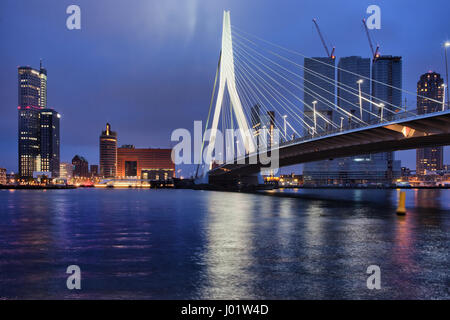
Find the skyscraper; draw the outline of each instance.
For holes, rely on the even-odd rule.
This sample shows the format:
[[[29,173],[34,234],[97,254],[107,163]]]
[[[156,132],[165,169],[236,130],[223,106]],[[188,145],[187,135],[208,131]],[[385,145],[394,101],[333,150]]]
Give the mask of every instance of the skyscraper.
[[[336,88],[335,79],[335,59],[326,57],[318,57],[314,58],[304,58],[304,121],[312,128],[316,128],[318,133],[332,128],[329,122],[323,119],[327,119],[331,122],[333,118],[333,114],[335,99],[335,92]],[[316,117],[314,117],[314,109],[315,107]],[[320,113],[323,117],[316,116]],[[304,133],[308,133],[306,129]],[[317,120],[314,123],[314,118]]]
[[[402,57],[398,56],[380,56],[372,63],[372,112],[381,118],[386,119],[390,117],[397,112],[401,110],[402,100]],[[400,165],[397,160],[395,162],[394,152],[385,152],[371,155],[372,159],[386,163],[386,183],[391,183],[393,179],[399,177],[401,173]]]
[[[100,141],[100,175],[107,178],[116,176],[117,166],[117,133],[111,130],[111,126],[108,122],[106,125],[106,130],[101,132]]]
[[[341,57],[338,64],[338,77],[337,100],[337,105],[352,115],[350,116],[336,112],[334,119],[336,124],[340,123],[340,117],[344,117],[343,122],[347,124],[355,123],[355,118],[361,119],[367,122],[369,119],[369,113],[364,110],[370,110],[370,103],[365,100],[361,99],[362,111],[363,109],[362,116],[361,114],[359,96],[359,87],[361,87],[362,98],[370,98],[370,59],[357,56]]]
[[[40,71],[27,66],[18,68],[18,161],[19,175],[24,178],[29,178],[33,176],[33,172],[40,168],[40,136],[41,132],[40,123],[40,113],[41,109],[46,108],[47,102],[47,71],[41,66]]]
[[[60,114],[52,109],[42,109],[40,113],[40,149],[41,171],[51,172],[52,178],[59,177],[60,171]]]
[[[438,111],[442,109],[442,103],[438,102],[443,101],[444,87],[444,82],[439,73],[430,71],[421,76],[417,84],[417,105],[418,113],[421,114]],[[427,148],[417,149],[416,154],[416,172],[420,175],[424,175],[428,172],[431,172],[443,169],[443,147],[429,147]],[[426,99],[428,98],[433,99],[433,100]]]

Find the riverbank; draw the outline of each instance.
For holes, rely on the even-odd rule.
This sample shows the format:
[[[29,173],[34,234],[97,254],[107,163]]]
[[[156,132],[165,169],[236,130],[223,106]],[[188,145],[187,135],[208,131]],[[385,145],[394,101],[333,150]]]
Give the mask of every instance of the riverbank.
[[[58,189],[75,189],[78,187],[71,185],[60,186],[56,185],[37,186],[29,185],[0,185],[0,189],[10,189],[17,190],[15,189],[22,190],[37,190]]]

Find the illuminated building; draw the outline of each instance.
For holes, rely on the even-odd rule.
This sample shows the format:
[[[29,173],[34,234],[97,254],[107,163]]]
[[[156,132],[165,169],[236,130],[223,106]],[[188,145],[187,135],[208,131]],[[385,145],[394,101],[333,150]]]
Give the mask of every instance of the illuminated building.
[[[100,141],[100,176],[107,178],[112,178],[116,176],[117,156],[117,133],[111,130],[111,126],[108,122],[106,125],[106,130],[101,132]]]
[[[69,179],[71,179],[73,176],[73,166],[71,163],[61,162],[60,165],[60,178]]]
[[[33,176],[33,171],[38,171],[40,164],[40,113],[41,109],[46,108],[47,102],[47,71],[41,66],[40,71],[27,66],[18,68],[18,160],[19,176],[24,178]]]
[[[439,73],[431,71],[422,75],[421,76],[417,84],[417,105],[418,113],[421,114],[438,111],[442,109],[442,104],[444,91],[444,82]],[[428,173],[435,172],[443,169],[443,147],[429,147],[427,148],[417,149],[416,154],[416,171],[418,175],[424,175]],[[434,99],[430,100],[426,98]]]
[[[172,160],[171,156],[172,150],[170,149],[138,149],[133,146],[129,145],[117,149],[117,177],[120,178],[134,177],[142,179],[159,180],[166,180],[175,177],[175,165]]]
[[[82,178],[88,178],[89,176],[89,166],[88,162],[84,157],[77,155],[72,159],[73,171],[73,177]]]
[[[97,165],[90,165],[90,173],[91,177],[97,177],[99,172],[99,166]]]
[[[40,113],[40,151],[41,171],[50,172],[53,179],[59,177],[60,171],[60,114],[52,109],[42,109]]]
[[[3,185],[7,183],[6,169],[4,168],[0,168],[0,185],[2,185],[3,183]]]
[[[401,90],[402,86],[402,57],[396,56],[385,55],[377,58],[372,65],[372,98],[373,102],[372,107],[372,113],[376,114],[384,119],[387,119],[397,112],[401,111],[402,101],[402,94]],[[382,153],[373,154],[372,157],[375,161],[386,164],[386,183],[391,183],[392,181],[400,176],[400,166],[397,166],[395,158],[394,152],[384,152]]]

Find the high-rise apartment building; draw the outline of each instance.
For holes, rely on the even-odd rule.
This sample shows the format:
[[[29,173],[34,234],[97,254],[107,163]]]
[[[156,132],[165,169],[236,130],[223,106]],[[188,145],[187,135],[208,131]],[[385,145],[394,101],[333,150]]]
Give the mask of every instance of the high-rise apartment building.
[[[417,107],[419,115],[431,112],[435,112],[441,110],[443,106],[443,102],[444,88],[444,82],[439,73],[431,71],[422,75],[421,76],[417,84]],[[429,147],[425,148],[417,149],[416,154],[416,171],[418,175],[424,175],[428,172],[434,172],[439,170],[443,170],[443,147]]]
[[[106,125],[106,130],[101,132],[100,141],[100,175],[107,178],[111,177],[112,178],[116,176],[117,166],[117,133],[111,130],[111,126],[108,122]]]

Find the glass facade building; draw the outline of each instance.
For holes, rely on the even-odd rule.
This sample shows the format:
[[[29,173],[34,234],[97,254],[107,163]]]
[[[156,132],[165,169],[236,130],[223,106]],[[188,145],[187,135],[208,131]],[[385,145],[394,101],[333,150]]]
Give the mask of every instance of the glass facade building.
[[[336,184],[343,185],[366,184],[390,184],[394,178],[399,177],[401,173],[401,166],[400,161],[395,161],[393,152],[386,153],[372,154],[306,163],[303,172],[305,185],[325,185]],[[357,122],[357,118],[367,122],[372,119],[369,112],[361,112],[359,98],[359,86],[361,86],[362,97],[369,98],[371,93],[370,68],[370,59],[357,56],[340,58],[338,65],[337,105],[351,115],[344,115],[340,112],[335,112],[333,116],[334,123],[342,123],[347,126]],[[401,87],[401,58],[380,57],[381,62],[376,61],[372,67],[372,79],[389,84],[389,87],[381,84],[372,87],[379,103],[380,100],[401,106],[401,92],[396,94],[390,86]],[[369,110],[373,113],[380,114],[380,110],[376,110],[369,102],[362,100],[363,110]],[[315,71],[320,74],[320,69]]]
[[[59,177],[60,173],[60,114],[52,109],[42,109],[40,113],[40,151],[41,171],[50,172],[53,178]]]

